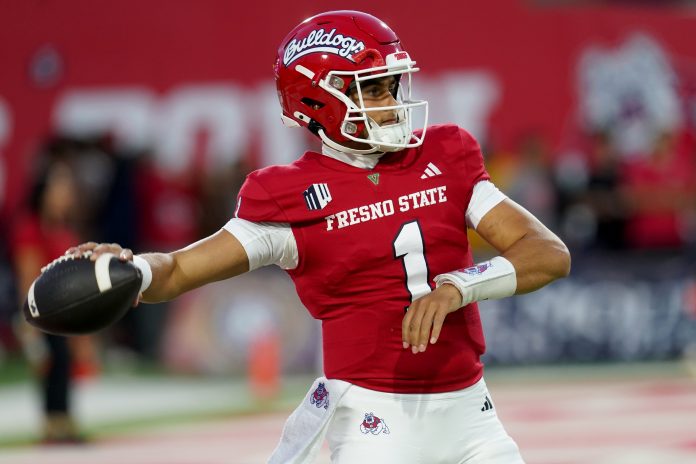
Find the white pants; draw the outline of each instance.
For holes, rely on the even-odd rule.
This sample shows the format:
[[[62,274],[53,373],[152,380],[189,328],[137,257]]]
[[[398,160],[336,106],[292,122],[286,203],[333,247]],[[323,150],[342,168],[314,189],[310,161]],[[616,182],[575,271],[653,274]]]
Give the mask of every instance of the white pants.
[[[468,388],[452,392],[432,394],[398,394],[378,392],[342,382],[318,378],[303,402],[288,420],[279,445],[269,463],[312,463],[325,434],[330,444],[332,464],[357,464],[375,462],[383,464],[524,464],[516,444],[505,431],[497,416],[491,397],[483,380]],[[317,408],[317,402],[311,399],[319,382],[325,383],[335,401],[327,408]]]
[[[506,432],[498,418],[483,378],[473,386],[459,391],[434,394],[394,394],[379,392],[353,386],[343,396],[329,425],[327,436],[331,450],[332,464],[351,464],[373,462],[384,464],[464,464],[519,464],[523,462],[516,444]]]

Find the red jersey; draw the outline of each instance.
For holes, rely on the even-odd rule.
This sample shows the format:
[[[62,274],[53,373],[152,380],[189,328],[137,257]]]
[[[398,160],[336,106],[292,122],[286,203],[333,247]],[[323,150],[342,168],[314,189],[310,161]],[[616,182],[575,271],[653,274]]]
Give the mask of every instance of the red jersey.
[[[684,205],[694,195],[694,165],[689,152],[677,152],[669,162],[661,165],[650,159],[642,159],[627,164],[623,170],[623,187],[640,192],[645,195],[657,198],[657,206],[642,203],[628,218],[626,226],[626,239],[630,245],[637,248],[680,247],[684,245],[687,239],[684,225],[687,221]],[[665,198],[669,198],[670,206],[664,204]]]
[[[476,303],[448,315],[437,343],[429,346],[426,352],[415,354],[402,348],[401,322],[411,300],[430,292],[436,275],[474,264],[467,238],[465,215],[475,183],[488,178],[479,146],[472,136],[455,125],[432,126],[422,146],[383,155],[372,170],[358,168],[318,153],[308,152],[291,165],[266,167],[249,175],[240,193],[237,216],[248,221],[289,223],[297,244],[299,256],[298,266],[288,272],[295,284],[300,299],[313,316],[323,322],[324,375],[378,391],[409,393],[427,393],[457,390],[474,384],[482,375],[481,355],[486,347]]]
[[[36,215],[27,213],[21,216],[14,226],[11,231],[11,240],[12,250],[15,254],[24,249],[32,249],[40,254],[39,258],[42,263],[48,263],[62,255],[69,247],[77,245],[79,242],[77,235],[71,230],[66,227],[55,227],[50,230],[46,230],[41,224],[40,220]]]

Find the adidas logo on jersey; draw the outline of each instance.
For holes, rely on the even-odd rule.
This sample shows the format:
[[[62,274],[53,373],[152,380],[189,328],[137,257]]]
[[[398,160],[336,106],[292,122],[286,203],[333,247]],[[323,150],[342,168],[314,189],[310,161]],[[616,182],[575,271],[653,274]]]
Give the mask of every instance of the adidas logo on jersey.
[[[486,395],[485,400],[483,407],[481,409],[482,412],[493,409],[493,405],[489,398]]]
[[[312,184],[308,189],[303,192],[304,199],[309,210],[319,210],[324,208],[332,199],[327,183],[322,183],[320,184]]]
[[[443,173],[431,162],[429,162],[424,172],[420,178],[423,179],[440,175]]]

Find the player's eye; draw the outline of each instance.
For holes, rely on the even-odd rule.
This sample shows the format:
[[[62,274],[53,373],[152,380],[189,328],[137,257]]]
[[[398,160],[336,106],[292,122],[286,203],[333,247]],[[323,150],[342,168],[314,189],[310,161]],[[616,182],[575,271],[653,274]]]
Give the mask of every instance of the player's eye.
[[[370,85],[365,88],[363,92],[363,95],[368,98],[377,99],[385,97],[389,92],[388,86],[375,84],[374,85]]]

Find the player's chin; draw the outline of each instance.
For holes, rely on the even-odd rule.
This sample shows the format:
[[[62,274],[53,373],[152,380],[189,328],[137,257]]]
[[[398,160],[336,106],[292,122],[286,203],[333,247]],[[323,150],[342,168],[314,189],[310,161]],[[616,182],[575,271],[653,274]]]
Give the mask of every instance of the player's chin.
[[[361,150],[369,150],[373,148],[370,144],[351,140],[350,142],[344,143],[344,145],[354,149]],[[365,132],[361,134],[358,138],[365,139],[367,139],[367,133],[365,130]]]

